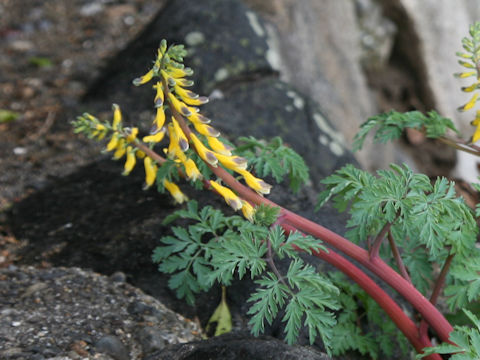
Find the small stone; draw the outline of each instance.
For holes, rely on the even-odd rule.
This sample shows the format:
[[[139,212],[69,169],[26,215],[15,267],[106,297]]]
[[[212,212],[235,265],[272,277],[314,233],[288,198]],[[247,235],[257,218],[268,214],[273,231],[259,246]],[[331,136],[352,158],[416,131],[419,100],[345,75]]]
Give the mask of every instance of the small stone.
[[[160,350],[164,348],[166,344],[166,340],[162,336],[162,332],[157,329],[153,327],[144,327],[140,329],[136,335],[137,338],[140,343],[145,354],[148,354],[154,351]]]
[[[16,40],[11,43],[10,44],[10,48],[15,51],[22,52],[26,52],[31,50],[34,48],[34,44],[32,42],[25,40]]]
[[[17,327],[21,325],[21,321],[13,321],[11,324],[12,327]]]
[[[16,155],[25,155],[27,153],[27,149],[23,147],[16,147],[13,149],[13,153]]]
[[[122,271],[117,271],[110,276],[110,280],[116,283],[125,283],[126,279],[126,277],[125,273],[121,272]]]
[[[97,2],[94,2],[86,4],[80,8],[80,13],[82,16],[89,17],[96,15],[103,11],[103,6],[101,3]]]
[[[106,335],[99,340],[95,345],[96,351],[106,353],[112,357],[116,360],[129,360],[129,355],[128,351],[121,341],[116,336],[110,335]]]

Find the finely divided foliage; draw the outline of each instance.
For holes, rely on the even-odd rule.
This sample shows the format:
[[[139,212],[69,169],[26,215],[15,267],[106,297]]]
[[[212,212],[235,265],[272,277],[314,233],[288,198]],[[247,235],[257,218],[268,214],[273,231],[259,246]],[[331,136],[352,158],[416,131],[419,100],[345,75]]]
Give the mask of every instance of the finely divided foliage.
[[[279,226],[267,227],[250,223],[238,216],[225,216],[220,211],[207,206],[199,210],[197,201],[189,201],[186,209],[179,210],[164,220],[165,225],[180,218],[196,221],[187,227],[172,227],[173,235],[162,237],[159,241],[163,244],[156,248],[153,255],[153,261],[159,263],[159,270],[172,275],[168,285],[182,298],[193,304],[195,300],[195,293],[206,290],[216,282],[228,286],[236,275],[241,280],[247,273],[259,287],[248,300],[253,303],[250,309],[252,332],[257,335],[263,330],[266,322],[270,324],[284,307],[285,336],[287,343],[294,343],[302,325],[309,329],[310,340],[312,344],[317,336],[321,337],[326,347],[330,352],[332,328],[336,322],[333,310],[338,310],[338,289],[329,280],[300,258],[295,246],[309,253],[327,250],[317,239],[294,232],[287,236]],[[287,257],[292,260],[286,274],[281,274],[275,265],[275,257],[280,259]],[[264,208],[262,218],[273,220],[272,215],[277,211]]]
[[[473,280],[478,279],[477,267],[472,264],[480,263],[480,250],[475,246],[478,229],[472,212],[465,204],[462,198],[456,197],[454,183],[440,177],[432,184],[425,175],[415,174],[406,166],[391,165],[391,170],[379,170],[376,177],[349,165],[322,181],[328,188],[319,195],[319,205],[324,204],[327,199],[332,198],[336,207],[343,211],[347,210],[351,216],[346,225],[351,228],[346,235],[354,242],[370,245],[375,237],[386,224],[390,225],[391,234],[401,252],[403,260],[414,284],[420,291],[426,291],[433,276],[432,263],[442,265],[449,254],[455,254],[450,275],[447,279],[446,292],[449,296],[447,302],[452,310],[463,306],[468,302],[474,301],[480,297],[480,283]],[[385,243],[382,259],[389,259],[393,266],[395,258],[388,252]]]

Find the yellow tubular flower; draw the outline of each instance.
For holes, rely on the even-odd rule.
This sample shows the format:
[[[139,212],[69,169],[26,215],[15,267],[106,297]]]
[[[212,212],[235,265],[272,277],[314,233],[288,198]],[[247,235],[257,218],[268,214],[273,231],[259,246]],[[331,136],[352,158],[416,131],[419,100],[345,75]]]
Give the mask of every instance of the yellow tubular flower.
[[[161,82],[159,80],[154,87],[156,90],[156,95],[154,99],[154,103],[157,108],[162,106],[163,105],[164,97],[163,87]]]
[[[122,174],[123,175],[125,176],[130,174],[130,173],[133,169],[136,163],[136,159],[135,152],[132,147],[133,146],[128,146],[126,150],[127,154],[126,161],[124,166],[124,170]]]
[[[236,211],[241,209],[243,205],[241,200],[233,191],[226,187],[225,187],[214,181],[210,180],[209,182],[212,187],[223,197],[226,203],[230,206]]]
[[[176,132],[172,123],[168,123],[168,129],[170,140],[169,146],[167,152],[169,156],[169,158],[174,159],[178,159],[181,161],[186,160],[186,157],[181,148],[179,144],[179,140]]]
[[[228,156],[216,153],[215,152],[215,156],[220,162],[223,166],[234,171],[239,172],[246,169],[248,164],[247,159],[244,158],[236,155]]]
[[[182,162],[185,168],[185,172],[188,179],[189,180],[195,181],[199,179],[202,179],[202,175],[197,167],[195,163],[192,159],[186,159],[186,160]]]
[[[168,96],[173,108],[181,114],[188,117],[189,116],[193,114],[186,104],[179,100],[171,93],[169,93]]]
[[[172,122],[175,133],[178,140],[178,143],[182,151],[186,151],[189,147],[189,143],[187,138],[180,126],[177,120],[172,116]]]
[[[154,184],[156,177],[158,168],[157,166],[150,157],[146,156],[145,155],[144,161],[145,175],[146,173],[144,190],[148,189],[150,187]]]
[[[476,82],[471,85],[467,87],[462,87],[461,90],[465,92],[471,92],[477,89],[480,83],[480,82],[476,81],[478,82]]]
[[[184,89],[177,84],[174,87],[175,93],[180,96],[185,103],[189,105],[201,105],[206,103],[209,101],[207,97],[199,97],[199,95],[191,91],[187,90]]]
[[[195,147],[195,149],[197,153],[204,161],[213,166],[216,167],[218,163],[218,160],[215,154],[204,146],[202,142],[197,138],[195,134],[191,133],[190,136],[193,143]]]
[[[154,73],[153,69],[151,69],[144,75],[138,78],[135,78],[132,83],[134,84],[132,85],[138,86],[146,83],[150,81],[153,77]]]
[[[124,155],[126,151],[126,144],[125,139],[121,138],[118,142],[117,144],[115,153],[113,155],[113,159],[116,160],[117,160],[124,156]]]
[[[143,137],[143,142],[150,143],[156,143],[160,142],[164,138],[166,131],[165,127],[164,126],[161,130],[154,134]]]
[[[118,130],[119,127],[122,121],[122,114],[120,108],[117,104],[113,104],[112,107],[114,112],[113,117],[113,121],[112,126],[113,130]]]
[[[119,140],[119,136],[117,132],[114,132],[114,133],[111,138],[106,147],[106,151],[110,152],[111,151],[117,148],[117,147]]]
[[[469,110],[474,107],[475,104],[480,94],[480,93],[475,93],[469,101],[463,106],[458,110],[462,111],[466,111]]]
[[[179,78],[184,78],[184,77],[193,75],[193,71],[192,69],[187,67],[182,69],[173,67],[168,65],[166,70],[168,74],[172,77],[176,79]]]
[[[472,76],[476,76],[477,74],[477,72],[475,71],[471,71],[469,72],[457,73],[454,75],[460,78],[466,78]]]
[[[99,140],[101,140],[106,136],[107,132],[107,129],[105,125],[99,123],[95,126],[95,130],[91,134]]]
[[[177,185],[165,179],[164,181],[164,185],[165,187],[170,193],[177,203],[181,204],[182,203],[186,201],[188,201],[188,197],[183,193]]]
[[[257,178],[251,174],[251,173],[246,170],[239,171],[239,173],[243,176],[245,181],[250,188],[261,194],[269,194],[272,186],[268,184],[261,179]]]
[[[188,118],[193,124],[198,123],[203,124],[207,124],[211,122],[211,119],[208,118],[196,112],[192,112],[192,113]]]
[[[209,145],[211,149],[218,153],[227,156],[231,156],[232,154],[231,152],[234,148],[222,142],[217,138],[215,137],[207,137],[207,140]]]
[[[129,144],[130,143],[134,142],[138,134],[138,128],[134,127],[134,128],[129,129],[129,133],[127,137],[126,136],[126,140]]]
[[[164,107],[162,106],[156,108],[156,115],[154,120],[154,124],[156,127],[156,129],[158,129],[162,128],[165,122],[165,116]]]
[[[471,123],[472,126],[476,126],[476,128],[474,134],[473,134],[471,142],[474,143],[480,140],[480,111],[478,111],[476,112],[476,116],[475,118]]]
[[[191,80],[186,79],[182,78],[180,79],[176,79],[176,83],[178,84],[182,87],[189,87],[194,85],[194,82]]]
[[[197,132],[203,135],[210,137],[218,137],[220,134],[220,132],[211,126],[197,122],[193,122],[194,126]]]
[[[136,157],[140,159],[143,159],[146,155],[143,151],[139,150],[137,150],[136,153]]]
[[[251,222],[255,221],[254,220],[255,209],[246,201],[244,200],[242,200],[242,212],[245,218]]]

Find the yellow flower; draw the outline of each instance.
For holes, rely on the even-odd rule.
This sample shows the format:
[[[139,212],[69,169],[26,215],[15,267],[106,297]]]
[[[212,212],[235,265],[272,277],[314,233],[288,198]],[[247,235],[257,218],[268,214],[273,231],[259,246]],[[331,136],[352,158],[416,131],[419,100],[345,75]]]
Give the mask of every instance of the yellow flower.
[[[244,200],[242,200],[242,212],[245,218],[251,222],[255,221],[254,220],[255,209],[246,201]]]
[[[466,61],[459,60],[459,62],[458,60],[459,64],[467,68],[474,69],[475,67],[474,65]]]
[[[170,193],[177,203],[181,204],[182,203],[186,201],[188,201],[188,197],[183,193],[177,185],[165,179],[164,181],[164,185],[165,187]]]
[[[118,142],[116,146],[116,150],[113,155],[113,159],[116,160],[117,160],[124,156],[124,155],[126,151],[126,144],[125,139],[121,138]]]
[[[169,146],[167,152],[169,156],[169,158],[174,159],[176,158],[182,161],[186,159],[186,157],[181,148],[179,144],[179,140],[176,131],[175,133],[174,125],[171,123],[168,124],[168,129],[170,140]]]
[[[182,87],[189,87],[194,85],[194,82],[191,80],[183,78],[180,78],[175,80],[176,84],[177,84]]]
[[[154,99],[154,103],[157,108],[162,106],[163,105],[164,97],[163,87],[161,82],[159,81],[153,86],[156,90],[156,95]]]
[[[220,162],[223,166],[229,169],[239,172],[246,169],[248,162],[247,164],[247,159],[244,158],[236,155],[228,156],[216,153],[215,152],[215,156]]]
[[[162,128],[164,124],[165,120],[165,116],[164,107],[162,106],[156,108],[156,115],[154,121],[154,126],[158,129]]]
[[[126,138],[126,140],[129,144],[130,143],[134,142],[138,134],[138,128],[134,127],[135,128],[128,129],[128,133],[129,132]]]
[[[185,168],[186,175],[189,180],[195,181],[201,179],[202,179],[202,175],[193,160],[189,158],[182,162]]]
[[[208,103],[209,99],[208,98],[203,96],[201,97],[197,94],[191,91],[187,90],[184,89],[177,84],[174,87],[175,93],[180,96],[185,103],[189,105],[202,105],[206,103]]]
[[[204,124],[197,122],[193,122],[194,126],[198,133],[199,133],[208,137],[218,137],[220,134],[220,132],[211,126],[206,124]]]
[[[246,170],[239,171],[239,173],[243,176],[245,181],[249,187],[259,193],[264,194],[269,194],[272,186],[268,184],[261,179],[257,178],[251,174],[251,173]]]
[[[195,147],[195,149],[199,156],[206,162],[215,167],[217,166],[218,160],[215,154],[204,146],[202,142],[197,138],[195,134],[191,133],[190,136],[193,143]]]
[[[207,124],[211,122],[211,119],[208,118],[202,115],[197,112],[192,111],[192,114],[187,118],[194,124],[198,123],[203,124]]]
[[[474,107],[475,104],[480,94],[480,93],[475,93],[472,97],[466,104],[459,108],[460,111],[465,111],[469,110]]]
[[[471,85],[467,87],[462,87],[461,90],[465,92],[471,92],[477,89],[480,83],[480,82],[476,81],[478,82],[476,82]]]
[[[135,149],[134,151],[132,147],[133,146],[128,146],[126,150],[127,154],[126,161],[124,166],[124,170],[122,174],[123,175],[125,176],[130,174],[130,173],[133,169],[136,163]]]
[[[474,143],[480,140],[480,111],[478,111],[477,110],[475,119],[471,122],[471,125],[476,126],[476,128],[474,134],[473,134],[471,142]]]
[[[143,137],[143,142],[150,143],[157,143],[161,141],[164,138],[166,131],[165,127],[163,127],[159,131],[154,134],[153,134]]]
[[[138,78],[135,78],[132,83],[134,84],[132,85],[138,86],[144,84],[148,82],[153,78],[154,74],[154,70],[152,69],[151,69],[144,75]]]
[[[119,134],[116,132],[114,132],[111,138],[106,147],[106,151],[108,151],[108,152],[113,150],[116,149],[117,146],[119,141]]]
[[[212,187],[223,197],[226,203],[230,206],[236,211],[241,209],[243,205],[241,200],[233,191],[226,187],[225,187],[214,181],[210,180],[209,182]]]
[[[466,78],[472,76],[476,76],[477,74],[477,72],[475,71],[472,71],[468,72],[456,73],[455,76],[461,78]]]
[[[120,125],[122,121],[122,114],[120,108],[117,104],[113,104],[112,107],[114,111],[113,117],[113,121],[112,126],[113,130],[118,130]]]
[[[150,187],[154,184],[156,177],[158,168],[157,166],[150,157],[146,156],[145,155],[144,161],[145,175],[146,173],[144,190],[148,189]]]
[[[222,142],[217,138],[215,137],[207,137],[207,140],[210,147],[214,151],[223,155],[230,156],[233,154],[231,152],[234,148]]]
[[[169,93],[168,96],[173,108],[178,112],[183,115],[188,117],[189,116],[193,113],[191,111],[186,104],[179,100],[171,93]]]
[[[167,66],[166,71],[170,76],[176,79],[179,78],[184,78],[184,77],[193,75],[193,71],[192,69],[187,67],[182,69],[173,67],[174,66]]]
[[[106,136],[107,132],[107,129],[105,125],[98,123],[97,125],[96,123],[95,130],[91,134],[99,140],[101,140]]]
[[[180,126],[177,120],[172,116],[172,120],[173,128],[175,132],[175,134],[178,140],[178,143],[182,151],[186,151],[189,147],[189,143],[187,138]]]

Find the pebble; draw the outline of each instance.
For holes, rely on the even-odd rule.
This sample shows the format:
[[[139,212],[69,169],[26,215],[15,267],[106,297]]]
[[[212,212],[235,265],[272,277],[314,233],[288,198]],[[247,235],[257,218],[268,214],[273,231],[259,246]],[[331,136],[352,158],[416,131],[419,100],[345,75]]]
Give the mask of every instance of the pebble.
[[[129,355],[128,351],[121,341],[116,336],[112,335],[106,335],[96,342],[95,347],[96,351],[106,353],[112,357],[116,360],[129,360]]]
[[[166,345],[166,341],[163,337],[161,331],[151,326],[147,326],[140,329],[136,335],[136,336],[142,347],[144,354],[148,354],[154,351],[163,349]]]
[[[103,11],[104,8],[102,4],[98,2],[94,2],[86,4],[80,8],[80,15],[81,15],[85,17],[90,17],[98,14]]]

